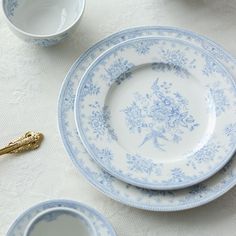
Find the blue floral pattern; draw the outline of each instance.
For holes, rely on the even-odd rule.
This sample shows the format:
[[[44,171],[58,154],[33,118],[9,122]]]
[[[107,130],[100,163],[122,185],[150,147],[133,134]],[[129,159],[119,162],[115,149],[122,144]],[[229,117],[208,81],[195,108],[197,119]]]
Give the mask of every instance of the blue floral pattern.
[[[66,112],[67,110],[72,109],[73,111],[74,107],[74,103],[75,97],[73,95],[73,91],[74,93],[73,88],[74,82],[72,81],[70,81],[68,85],[68,90],[66,94],[65,95],[64,102],[65,100],[65,104],[64,108]]]
[[[95,134],[97,138],[100,138],[104,136],[106,134],[110,141],[111,140],[117,140],[117,137],[113,128],[111,127],[110,122],[110,111],[108,110],[108,106],[105,106],[101,108],[100,104],[98,104],[97,102],[94,104],[90,104],[90,107],[94,108],[94,109],[90,117],[89,118],[89,123],[92,129],[93,129],[93,133]]]
[[[213,159],[217,154],[218,153],[221,146],[218,144],[212,141],[210,141],[212,142],[205,145],[198,151],[192,156],[189,157],[188,165],[192,165],[195,170],[196,168],[196,164],[201,164],[207,162],[214,160]]]
[[[59,43],[60,42],[61,42],[68,37],[68,33],[67,32],[62,34],[61,35],[49,38],[42,38],[44,39],[38,38],[30,38],[25,40],[25,41],[35,45],[43,47],[47,47],[52,46]]]
[[[141,156],[137,155],[133,155],[127,154],[127,162],[130,170],[132,171],[144,173],[148,175],[152,174],[159,175],[160,175],[161,171],[161,165],[157,165],[157,164],[152,162],[152,160],[143,158]]]
[[[149,53],[150,49],[150,48],[153,44],[153,42],[149,41],[140,41],[138,42],[137,42],[132,45],[135,49],[138,54],[140,54],[144,55]]]
[[[187,209],[205,204],[215,199],[223,194],[236,184],[236,161],[232,159],[231,164],[217,173],[217,174],[203,182],[199,187],[191,187],[176,191],[163,191],[147,190],[129,185],[115,178],[108,174],[104,175],[103,169],[97,166],[84,149],[78,136],[76,130],[76,126],[73,118],[73,109],[64,109],[65,102],[64,97],[70,89],[73,93],[72,96],[75,96],[75,89],[77,88],[79,81],[76,76],[81,77],[86,69],[90,64],[93,59],[112,46],[129,39],[144,36],[166,36],[183,40],[189,42],[205,50],[205,47],[208,52],[229,68],[236,73],[236,63],[234,59],[220,47],[212,42],[200,36],[190,32],[178,29],[165,27],[139,27],[120,32],[109,37],[105,40],[100,42],[86,53],[81,56],[71,70],[71,76],[67,77],[62,89],[59,101],[59,123],[61,135],[69,156],[77,168],[87,179],[93,185],[104,194],[124,204],[143,209],[157,211],[171,211]],[[74,82],[73,88],[69,87],[70,81]],[[79,150],[79,154],[75,153],[74,150]],[[17,234],[17,229],[12,232]]]
[[[98,158],[101,162],[106,164],[107,165],[111,165],[111,161],[113,160],[113,156],[112,151],[107,148],[99,149],[94,145],[92,145],[92,148],[96,151]]]
[[[210,93],[213,99],[215,107],[217,117],[218,116],[219,116],[226,111],[226,109],[230,107],[230,103],[229,103],[228,99],[225,94],[224,89],[222,89],[219,82],[216,82],[210,86],[208,86],[210,91]]]
[[[109,86],[113,84],[114,82],[119,85],[120,83],[128,78],[130,78],[131,74],[131,69],[134,65],[130,62],[127,60],[123,58],[120,58],[116,60],[115,59],[114,63],[107,68],[106,69],[106,74],[102,75],[102,78],[106,81]]]
[[[211,44],[213,43],[210,43],[203,39],[198,39],[200,44],[201,44],[200,47],[201,47],[208,52],[213,56],[219,60],[223,60],[223,61],[227,62],[228,65],[231,64],[231,58],[230,60],[229,55],[226,55],[221,48],[217,47],[218,46]]]
[[[162,56],[164,61],[166,61],[167,69],[174,69],[175,73],[181,77],[184,78],[188,77],[189,73],[186,68],[195,68],[196,66],[195,64],[196,60],[194,59],[190,61],[189,60],[185,55],[184,53],[179,50],[172,50],[166,49],[168,50],[162,49],[161,52]],[[157,63],[156,66],[158,65],[160,66],[161,64]],[[154,66],[154,69],[161,69],[159,68],[155,68]],[[162,68],[163,70],[163,67]]]
[[[209,76],[214,73],[218,73],[222,75],[222,76],[226,76],[225,72],[224,72],[221,70],[219,68],[215,62],[211,60],[211,58],[210,57],[206,57],[206,61],[205,68],[204,67],[203,73],[208,76]]]
[[[175,168],[171,170],[171,173],[172,177],[167,181],[164,182],[167,184],[172,183],[176,183],[176,184],[184,182],[188,180],[192,180],[195,178],[193,177],[188,176],[179,168]]]
[[[228,125],[225,129],[225,134],[228,135],[226,136],[230,138],[230,146],[233,147],[235,146],[236,140],[236,123],[232,123]]]
[[[201,135],[203,127],[200,125],[207,123],[207,117],[203,118],[197,114],[193,104],[190,100],[191,96],[185,87],[183,91],[179,88],[176,80],[165,80],[158,75],[157,80],[150,80],[142,91],[142,81],[136,89],[135,85],[132,94],[127,95],[127,101],[124,105],[120,105],[119,110],[114,106],[110,108],[108,95],[114,84],[119,85],[125,80],[134,80],[132,68],[147,63],[152,63],[160,60],[169,65],[170,73],[180,73],[178,68],[184,68],[197,76],[204,90],[208,90],[208,85],[218,81],[222,83],[221,88],[229,87],[230,76],[219,63],[197,48],[189,44],[170,39],[154,38],[141,38],[129,41],[112,48],[97,59],[84,75],[78,88],[75,108],[77,127],[84,144],[91,156],[95,160],[108,172],[126,182],[141,187],[155,189],[173,189],[188,186],[206,178],[213,174],[228,161],[230,157],[227,139],[222,139],[225,144],[218,147],[217,152],[212,152],[211,158],[206,158],[204,148],[212,148],[207,146],[201,147],[202,136],[200,141],[195,140],[196,136]],[[154,149],[161,153],[170,152],[170,145],[177,149],[177,144],[181,143],[183,149],[191,135],[197,143],[194,144],[197,149],[192,152],[187,148],[184,150],[180,150],[182,159],[164,163],[159,177],[151,171],[149,172],[140,172],[140,163],[135,167],[131,165],[130,153],[135,153],[139,156],[152,158],[154,164],[160,165],[160,159],[155,159]],[[132,145],[135,151],[129,151],[121,145],[113,128],[116,122],[121,122],[121,125],[126,131],[135,141]],[[218,74],[214,82],[211,77],[204,75],[205,65],[210,58],[217,70]],[[98,87],[100,92],[84,97],[82,91],[88,80],[92,80],[94,85]],[[151,50],[145,54],[139,53],[133,45],[143,41],[152,43]],[[97,149],[107,149],[108,145],[114,157],[108,163],[99,157]],[[214,134],[221,143],[219,122],[216,122],[213,132],[209,131],[203,135],[212,141]],[[182,177],[178,179],[174,177],[174,167],[181,168]],[[111,116],[110,109],[117,109],[117,116]],[[232,109],[228,110],[223,115],[231,114]],[[209,114],[215,116],[214,110]],[[123,86],[131,84],[127,82]],[[154,72],[150,72],[154,77]],[[136,160],[132,160],[134,165]]]
[[[92,79],[91,79],[87,81],[87,84],[86,82],[83,88],[83,93],[80,95],[83,97],[85,97],[89,95],[96,95],[100,92],[100,88],[95,84],[93,83]]]
[[[183,133],[187,131],[191,132],[199,125],[192,115],[189,113],[188,104],[188,100],[182,96],[178,92],[172,91],[172,83],[161,82],[157,79],[153,84],[151,88],[151,93],[143,95],[136,93],[134,96],[134,101],[126,108],[122,111],[125,115],[124,117],[128,126],[130,131],[134,133],[144,133],[144,138],[140,146],[144,145],[147,142],[152,142],[155,147],[165,152],[164,144],[169,141],[177,143],[181,141]]]

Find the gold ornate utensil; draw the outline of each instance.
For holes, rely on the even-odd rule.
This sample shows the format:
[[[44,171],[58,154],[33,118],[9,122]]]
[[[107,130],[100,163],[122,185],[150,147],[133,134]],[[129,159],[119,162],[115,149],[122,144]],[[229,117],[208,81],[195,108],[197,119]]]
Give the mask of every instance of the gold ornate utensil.
[[[43,139],[43,134],[35,132],[29,131],[23,136],[14,141],[10,142],[7,146],[1,149],[0,150],[0,155],[2,155],[10,153],[19,153],[36,149],[39,147]]]

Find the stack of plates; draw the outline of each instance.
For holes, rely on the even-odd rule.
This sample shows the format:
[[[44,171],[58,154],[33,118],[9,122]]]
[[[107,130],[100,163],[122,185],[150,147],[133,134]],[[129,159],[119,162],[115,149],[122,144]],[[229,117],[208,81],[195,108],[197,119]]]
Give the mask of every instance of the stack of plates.
[[[59,125],[62,138],[67,151],[74,164],[89,181],[98,189],[108,196],[127,205],[143,209],[158,211],[170,211],[187,209],[207,203],[222,195],[236,184],[236,161],[232,159],[236,145],[236,90],[234,78],[236,74],[236,60],[220,47],[210,40],[191,32],[174,28],[162,27],[141,27],[125,30],[112,35],[96,44],[80,57],[71,68],[62,86],[59,101]]]

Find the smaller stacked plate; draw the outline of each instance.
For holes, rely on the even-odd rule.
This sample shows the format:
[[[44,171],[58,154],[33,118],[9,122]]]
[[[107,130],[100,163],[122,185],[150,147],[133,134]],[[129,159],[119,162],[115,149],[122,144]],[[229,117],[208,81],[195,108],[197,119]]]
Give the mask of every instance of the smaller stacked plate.
[[[233,79],[226,69],[211,56],[207,53],[190,44],[179,40],[160,37],[144,37],[126,41],[110,49],[95,60],[83,76],[77,91],[75,109],[77,127],[81,139],[86,149],[93,159],[112,175],[126,182],[143,188],[164,190],[165,189],[175,189],[193,185],[209,177],[223,167],[233,154],[235,146],[225,131],[236,119],[235,108],[230,102],[236,102],[236,96]]]
[[[85,177],[107,195],[126,204],[140,208],[151,210],[168,211],[185,209],[200,205],[210,201],[222,194],[235,184],[236,180],[234,172],[227,172],[232,166],[226,164],[232,157],[235,151],[236,125],[236,117],[235,106],[236,102],[235,75],[235,60],[212,42],[198,35],[178,29],[155,27],[141,27],[118,33],[100,42],[83,55],[73,66],[63,84],[59,101],[59,124],[62,137],[70,156]],[[231,176],[230,183],[225,180]],[[82,148],[81,141],[86,151]]]

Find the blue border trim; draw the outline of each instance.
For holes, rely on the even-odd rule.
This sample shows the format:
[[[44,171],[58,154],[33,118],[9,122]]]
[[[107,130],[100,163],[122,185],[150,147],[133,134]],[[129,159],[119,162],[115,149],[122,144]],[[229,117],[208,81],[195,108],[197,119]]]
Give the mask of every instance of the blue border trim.
[[[154,211],[163,211],[161,212],[170,211],[179,211],[194,208],[208,203],[216,199],[224,194],[236,185],[236,178],[229,184],[227,184],[226,188],[221,190],[218,194],[212,194],[212,196],[197,202],[188,204],[179,204],[178,206],[174,207],[166,205],[167,206],[161,206],[150,204],[142,204],[135,202],[129,200],[124,198],[121,198],[114,194],[110,191],[105,190],[102,185],[98,182],[94,182],[94,179],[78,164],[70,147],[71,145],[67,139],[64,135],[64,129],[62,117],[62,106],[64,95],[70,81],[71,77],[76,70],[80,63],[96,48],[107,41],[112,41],[112,39],[131,32],[134,33],[148,31],[153,30],[173,31],[182,33],[207,42],[213,47],[218,49],[227,59],[233,61],[236,65],[236,59],[232,56],[218,44],[214,42],[206,37],[192,32],[192,31],[181,29],[175,27],[159,26],[142,26],[138,27],[129,28],[113,34],[103,39],[95,44],[82,54],[74,63],[71,67],[66,76],[62,84],[60,92],[58,99],[58,126],[65,149],[69,157],[75,166],[89,183],[99,191],[114,200],[127,205],[133,207],[145,210]]]

